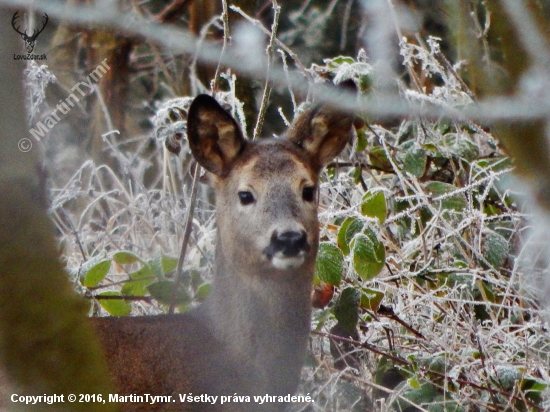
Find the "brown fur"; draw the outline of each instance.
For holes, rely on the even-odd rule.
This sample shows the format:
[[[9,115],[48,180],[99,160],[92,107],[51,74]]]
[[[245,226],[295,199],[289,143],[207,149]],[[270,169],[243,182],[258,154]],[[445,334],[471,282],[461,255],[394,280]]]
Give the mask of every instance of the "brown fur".
[[[176,402],[164,405],[126,404],[125,411],[279,411],[285,407],[281,404],[232,403],[211,405],[203,403],[180,403],[178,394],[239,395],[285,395],[295,393],[305,355],[310,325],[312,280],[318,243],[317,196],[307,202],[303,195],[304,187],[317,187],[320,169],[342,150],[348,140],[353,118],[328,109],[314,109],[302,115],[285,139],[268,139],[255,142],[246,141],[235,121],[211,97],[198,96],[189,110],[188,137],[191,149],[196,159],[211,175],[210,180],[216,192],[217,224],[216,274],[210,295],[204,304],[184,314],[146,317],[94,319],[93,323],[104,345],[115,385],[120,395],[136,394],[173,395]],[[298,251],[300,258],[295,261],[280,253],[272,256],[265,251],[276,249],[282,233],[305,234]],[[254,198],[253,204],[241,204],[238,192],[249,192]],[[282,257],[277,266],[274,256]]]

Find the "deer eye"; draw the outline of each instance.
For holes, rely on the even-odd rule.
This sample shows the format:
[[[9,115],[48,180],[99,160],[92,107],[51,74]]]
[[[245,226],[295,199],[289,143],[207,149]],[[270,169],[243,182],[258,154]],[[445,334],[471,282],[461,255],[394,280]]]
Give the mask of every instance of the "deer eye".
[[[303,200],[307,202],[311,202],[314,200],[315,196],[315,187],[311,187],[309,186],[303,188],[302,196]]]
[[[242,191],[238,193],[238,194],[240,201],[243,206],[249,205],[255,201],[254,197],[251,192],[247,191]]]

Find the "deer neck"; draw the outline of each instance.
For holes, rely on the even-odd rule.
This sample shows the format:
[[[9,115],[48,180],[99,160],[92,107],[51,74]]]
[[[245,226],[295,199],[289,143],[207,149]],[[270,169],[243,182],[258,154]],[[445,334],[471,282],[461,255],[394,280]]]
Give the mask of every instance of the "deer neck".
[[[276,336],[288,335],[284,339],[298,338],[298,336],[289,336],[288,334],[296,335],[296,330],[307,337],[310,326],[312,278],[314,269],[313,264],[307,262],[299,268],[281,275],[275,268],[272,272],[254,273],[253,269],[245,267],[236,268],[225,263],[219,252],[216,261],[217,268],[210,295],[205,304],[216,333],[219,333],[227,339],[235,335],[255,340],[269,340]]]
[[[283,392],[287,390],[293,391],[298,380],[300,368],[304,361],[310,329],[312,280],[314,267],[311,262],[307,262],[293,273],[266,273],[247,273],[247,268],[237,269],[225,263],[219,249],[216,258],[218,268],[209,297],[202,306],[213,336],[224,346],[231,357],[239,362],[239,366],[255,377],[254,388],[260,391]]]

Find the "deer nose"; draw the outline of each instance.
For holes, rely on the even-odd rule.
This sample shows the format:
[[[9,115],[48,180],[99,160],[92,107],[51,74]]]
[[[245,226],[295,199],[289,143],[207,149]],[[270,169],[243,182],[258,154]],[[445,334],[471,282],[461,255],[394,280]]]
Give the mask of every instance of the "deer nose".
[[[285,256],[290,257],[296,256],[301,252],[309,250],[309,245],[308,245],[306,232],[302,230],[303,231],[286,231],[279,234],[275,231],[271,238],[270,246],[275,253],[280,252]]]

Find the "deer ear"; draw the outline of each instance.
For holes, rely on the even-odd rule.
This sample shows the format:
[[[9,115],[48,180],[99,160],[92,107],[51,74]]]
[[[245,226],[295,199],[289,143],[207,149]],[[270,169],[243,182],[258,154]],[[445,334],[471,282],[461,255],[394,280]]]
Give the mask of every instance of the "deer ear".
[[[193,155],[198,163],[208,171],[220,177],[225,177],[229,172],[232,163],[245,147],[246,141],[237,123],[230,114],[221,107],[215,99],[207,95],[199,95],[194,100],[189,108],[187,129],[188,141]]]
[[[354,120],[354,114],[345,113],[329,107],[316,107],[309,110],[300,115],[291,127],[287,135],[287,139],[304,149],[317,163],[320,168],[324,167],[336,156],[342,151],[350,139]]]
[[[329,106],[316,106],[301,114],[288,131],[286,138],[305,150],[317,164],[321,168],[325,166],[344,149],[351,137],[353,124],[356,119],[353,113],[345,112]],[[357,89],[352,79],[339,84],[335,89],[336,92],[346,90],[349,92],[357,93]]]

